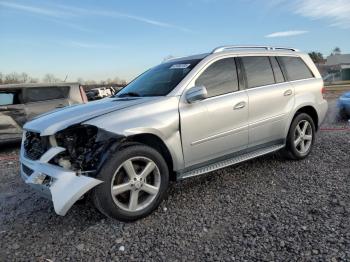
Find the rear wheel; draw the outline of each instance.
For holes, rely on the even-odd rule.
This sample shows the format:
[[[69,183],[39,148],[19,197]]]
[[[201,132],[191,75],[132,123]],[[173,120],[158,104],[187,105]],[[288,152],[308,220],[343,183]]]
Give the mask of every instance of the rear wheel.
[[[105,181],[93,190],[93,198],[95,206],[104,214],[110,217],[125,221],[132,221],[146,216],[154,210],[160,203],[164,197],[168,186],[169,174],[167,164],[159,152],[147,146],[141,145],[133,145],[118,152],[108,160],[97,177],[99,179]]]
[[[304,113],[299,113],[293,120],[289,130],[286,143],[286,147],[283,152],[285,157],[296,160],[302,159],[308,156],[311,152],[315,137],[315,127],[314,123],[312,119],[309,115]]]

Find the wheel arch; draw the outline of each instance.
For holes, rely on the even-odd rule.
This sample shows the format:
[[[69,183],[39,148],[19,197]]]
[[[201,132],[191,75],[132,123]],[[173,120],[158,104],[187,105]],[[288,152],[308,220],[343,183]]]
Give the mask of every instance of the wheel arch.
[[[176,180],[176,174],[174,171],[174,163],[173,158],[170,152],[170,151],[164,141],[158,136],[154,134],[148,133],[143,133],[139,134],[133,135],[127,137],[125,142],[135,142],[143,144],[148,146],[158,151],[164,158],[168,166],[169,170],[170,179],[172,180]]]
[[[305,113],[307,114],[313,119],[316,131],[318,131],[319,127],[319,117],[317,111],[313,105],[308,104],[304,104],[296,108],[293,113],[290,114],[290,119],[289,117],[288,125],[286,125],[285,134],[284,138],[285,137],[287,137],[290,127],[294,119],[297,115],[301,113]]]
[[[316,130],[316,131],[318,130],[319,120],[318,114],[315,108],[314,107],[310,105],[306,105],[298,109],[295,113],[293,117],[294,120],[295,116],[301,113],[305,113],[307,114],[313,119]]]

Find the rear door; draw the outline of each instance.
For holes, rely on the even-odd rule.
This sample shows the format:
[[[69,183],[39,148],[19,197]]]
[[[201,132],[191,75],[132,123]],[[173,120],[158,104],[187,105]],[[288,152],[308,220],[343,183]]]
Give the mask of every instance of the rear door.
[[[282,142],[285,135],[285,128],[288,121],[288,116],[294,105],[294,89],[292,85],[286,81],[278,62],[275,57],[261,56],[247,56],[241,58],[241,60],[245,74],[247,86],[247,92],[249,99],[249,147],[252,147],[265,144]]]
[[[21,137],[22,127],[26,120],[26,116],[25,112],[24,107],[21,100],[21,95],[22,89],[17,89],[15,90],[8,90],[0,91],[0,140],[10,140]]]
[[[49,86],[45,87],[29,87],[24,89],[24,100],[26,108],[26,113],[28,120],[29,120],[36,116],[53,110],[59,108],[69,105],[69,101],[68,98],[69,94],[70,86]]]

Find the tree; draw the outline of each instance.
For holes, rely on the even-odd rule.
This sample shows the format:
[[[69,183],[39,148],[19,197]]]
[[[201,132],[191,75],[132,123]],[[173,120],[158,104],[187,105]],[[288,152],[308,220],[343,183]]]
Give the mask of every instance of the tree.
[[[341,49],[339,47],[335,47],[332,52],[332,55],[340,55],[341,53]]]
[[[28,82],[31,83],[39,83],[39,79],[30,77]]]
[[[20,83],[20,75],[18,73],[14,72],[13,72],[12,73],[5,75],[4,80],[4,84],[13,84]]]
[[[46,74],[43,79],[43,82],[46,83],[51,83],[60,82],[61,80],[57,78],[52,74]]]
[[[313,51],[314,52],[310,52],[309,55],[315,64],[316,63],[320,63],[324,61],[324,58],[322,53]]]
[[[3,76],[4,78],[3,73],[0,72],[0,84],[4,83],[3,82]]]
[[[20,83],[24,83],[28,82],[29,78],[28,74],[27,74],[23,72],[24,73],[20,74],[19,79]]]

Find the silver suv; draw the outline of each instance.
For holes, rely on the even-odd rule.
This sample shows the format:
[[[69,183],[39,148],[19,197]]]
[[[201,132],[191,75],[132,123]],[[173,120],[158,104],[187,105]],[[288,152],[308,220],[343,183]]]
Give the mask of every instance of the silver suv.
[[[149,214],[160,204],[166,193],[169,181],[196,176],[266,154],[279,151],[288,158],[297,160],[305,158],[311,151],[315,138],[315,134],[327,111],[327,103],[323,96],[324,90],[322,78],[309,56],[295,49],[258,46],[227,46],[216,48],[210,53],[169,60],[145,72],[112,97],[81,105],[71,106],[40,117],[25,125],[21,150],[21,175],[26,182],[52,200],[56,214],[64,215],[78,199],[88,196],[99,210],[107,216],[127,221],[138,219]]]

